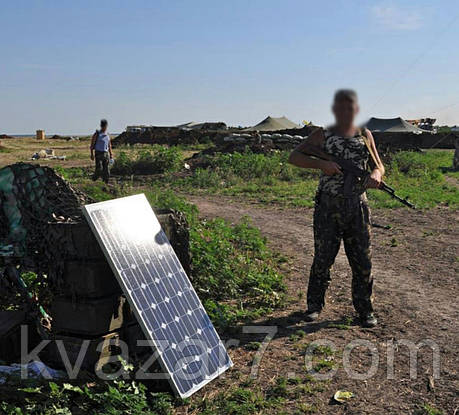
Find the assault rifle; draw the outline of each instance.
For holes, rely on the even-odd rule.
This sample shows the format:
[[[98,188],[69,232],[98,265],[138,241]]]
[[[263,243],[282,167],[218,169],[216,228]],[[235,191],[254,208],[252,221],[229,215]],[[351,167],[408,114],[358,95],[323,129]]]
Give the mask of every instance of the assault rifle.
[[[353,186],[356,182],[360,182],[364,186],[370,175],[369,172],[356,166],[349,160],[348,160],[333,156],[323,151],[319,148],[313,145],[307,144],[303,144],[303,150],[296,150],[305,155],[314,157],[320,159],[337,163],[342,169],[344,176],[344,196],[352,194]],[[396,194],[394,189],[382,181],[378,189],[383,191],[406,206],[416,210],[415,205],[409,202],[406,198],[402,198]]]

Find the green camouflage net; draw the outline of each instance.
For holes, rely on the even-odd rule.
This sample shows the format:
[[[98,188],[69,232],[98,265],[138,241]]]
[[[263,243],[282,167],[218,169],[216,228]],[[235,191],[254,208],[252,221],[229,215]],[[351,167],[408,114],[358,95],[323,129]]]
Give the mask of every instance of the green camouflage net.
[[[60,248],[57,243],[53,244],[49,233],[50,225],[61,223],[83,223],[81,206],[92,201],[84,194],[74,189],[50,168],[32,164],[18,163],[0,170],[0,268],[13,265],[22,269],[35,272],[37,277],[33,284],[39,287],[45,287],[44,280],[48,275],[56,275],[53,269],[59,266],[59,254]],[[0,301],[3,306],[15,296],[14,289],[6,278],[0,278]]]

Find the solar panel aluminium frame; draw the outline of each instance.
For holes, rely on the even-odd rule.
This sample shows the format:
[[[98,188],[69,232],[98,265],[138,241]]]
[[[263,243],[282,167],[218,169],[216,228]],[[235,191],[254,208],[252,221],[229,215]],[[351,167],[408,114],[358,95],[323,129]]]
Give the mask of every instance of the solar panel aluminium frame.
[[[91,214],[102,207],[109,207],[120,202],[137,201],[147,204],[152,214],[155,221],[158,222],[159,228],[162,229],[156,216],[147,199],[144,194],[136,195],[89,204],[83,207],[83,213],[105,256],[117,280],[125,294],[131,308],[147,340],[151,341],[153,349],[159,351],[158,341],[152,337],[147,327],[144,320],[136,306],[120,273],[94,222]],[[161,353],[158,353],[158,360],[163,371],[170,376],[167,376],[174,393],[182,398],[186,398],[190,396],[233,366],[232,360],[228,356],[228,363],[224,366],[218,367],[216,371],[211,375],[207,376],[204,380],[190,389],[185,393],[180,392],[172,373],[168,370]],[[191,282],[177,258],[177,261],[190,287],[194,290]],[[205,311],[205,310],[198,296],[199,306]],[[174,255],[176,255],[169,241],[167,241]],[[222,345],[222,343],[218,333],[214,333]],[[152,231],[152,238],[154,236]]]

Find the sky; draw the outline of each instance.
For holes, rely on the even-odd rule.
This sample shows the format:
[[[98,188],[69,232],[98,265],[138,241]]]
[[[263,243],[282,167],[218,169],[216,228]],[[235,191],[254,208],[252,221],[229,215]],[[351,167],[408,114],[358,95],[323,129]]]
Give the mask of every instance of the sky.
[[[233,0],[229,1],[211,0],[45,0],[41,1],[0,0],[0,133],[25,134],[44,128],[47,134],[88,134],[96,129],[101,118],[108,118],[110,131],[119,132],[132,124],[173,125],[191,121],[223,121],[232,126],[247,126],[256,124],[268,115],[285,116],[298,123],[306,120],[324,126],[332,121],[330,110],[332,95],[337,88],[354,88],[360,96],[362,122],[370,117],[437,118],[439,124],[459,124],[459,2],[452,0],[428,1],[374,0]]]

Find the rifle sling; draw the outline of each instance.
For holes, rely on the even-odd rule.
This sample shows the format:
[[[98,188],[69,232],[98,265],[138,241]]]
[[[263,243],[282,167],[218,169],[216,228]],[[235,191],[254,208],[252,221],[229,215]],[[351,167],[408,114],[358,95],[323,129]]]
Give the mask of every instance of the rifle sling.
[[[364,142],[369,152],[371,158],[376,168],[380,169],[381,168],[380,163],[379,163],[373,148],[372,147],[369,139],[366,133],[366,131],[364,128],[361,132],[361,135]]]

